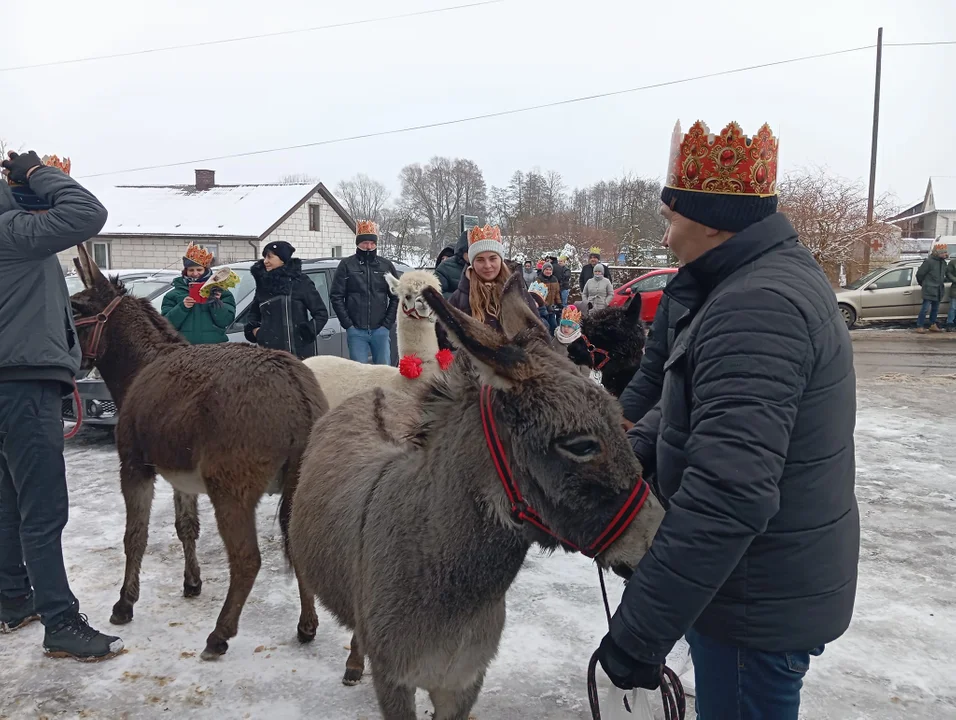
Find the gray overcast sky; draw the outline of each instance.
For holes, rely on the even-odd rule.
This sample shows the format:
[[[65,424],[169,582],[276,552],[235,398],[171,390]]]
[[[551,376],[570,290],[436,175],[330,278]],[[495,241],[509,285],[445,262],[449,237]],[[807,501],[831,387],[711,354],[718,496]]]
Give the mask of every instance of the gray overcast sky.
[[[878,26],[884,25],[884,42],[956,40],[956,2],[949,0],[809,0],[776,3],[646,2],[638,0],[510,0],[494,5],[326,31],[118,59],[0,73],[0,136],[15,144],[73,157],[74,176],[315,141],[461,117],[874,43]],[[582,185],[629,170],[650,177],[663,176],[673,122],[680,117],[684,128],[699,117],[715,130],[734,118],[751,134],[765,119],[780,137],[782,170],[820,163],[851,179],[867,177],[871,127],[874,51],[870,50],[511,116],[324,147],[212,162],[218,182],[273,181],[289,171],[311,173],[330,185],[362,171],[396,189],[400,167],[438,155],[469,157],[481,165],[488,185],[505,183],[513,170],[536,168],[560,171],[569,185]],[[1,67],[314,26],[461,4],[464,0],[353,0],[347,3],[307,0],[149,0],[46,0],[42,3],[5,3]],[[956,144],[948,138],[956,112],[956,46],[884,49],[878,188],[894,192],[902,204],[921,198],[930,174],[956,174]],[[191,182],[191,166],[102,177],[95,183]]]

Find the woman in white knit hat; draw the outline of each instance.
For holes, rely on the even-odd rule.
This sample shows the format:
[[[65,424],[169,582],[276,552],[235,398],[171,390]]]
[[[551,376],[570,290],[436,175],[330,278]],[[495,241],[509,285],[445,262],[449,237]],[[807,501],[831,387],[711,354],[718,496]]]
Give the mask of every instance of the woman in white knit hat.
[[[508,268],[504,261],[505,249],[501,241],[500,229],[496,226],[473,227],[468,236],[468,256],[470,265],[462,275],[458,288],[449,299],[450,304],[474,318],[498,330],[501,330],[498,318],[504,285],[510,275]],[[537,317],[537,307],[531,297],[525,292],[526,301]]]

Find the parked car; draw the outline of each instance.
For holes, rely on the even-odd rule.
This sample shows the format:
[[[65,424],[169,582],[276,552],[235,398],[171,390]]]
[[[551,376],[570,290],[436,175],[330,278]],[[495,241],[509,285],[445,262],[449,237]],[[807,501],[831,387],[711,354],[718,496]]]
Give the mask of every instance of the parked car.
[[[315,341],[315,354],[349,357],[345,333],[331,305],[329,294],[334,273],[341,258],[322,258],[303,261],[302,270],[315,284],[329,313],[329,320]],[[117,408],[98,372],[94,369],[90,374],[76,382],[83,408],[83,424],[105,426],[115,425],[117,420]],[[240,284],[231,290],[235,298],[237,310],[235,322],[227,329],[227,336],[230,342],[245,342],[244,327],[255,289],[255,282],[250,270],[253,262],[243,262],[226,265],[240,277]],[[129,285],[131,293],[139,297],[147,297],[157,310],[161,309],[163,297],[172,289],[172,281],[179,273],[167,271],[133,281],[127,281],[120,270],[121,278]],[[74,423],[76,416],[73,398],[63,399],[63,419]],[[393,327],[391,344],[393,365],[397,365],[397,342]],[[163,286],[151,294],[146,293],[147,286],[156,282],[165,282]],[[412,268],[394,261],[396,269],[400,275]],[[167,272],[171,276],[165,281]]]
[[[651,271],[628,282],[616,289],[610,303],[610,307],[616,307],[624,305],[635,293],[639,293],[641,297],[641,320],[647,323],[652,322],[660,302],[665,287],[677,272],[677,268],[664,268],[657,270]]]
[[[169,284],[179,274],[176,270],[156,269],[124,269],[115,271],[105,271],[108,276],[117,276],[125,283],[142,280],[146,278],[162,278],[169,277]],[[83,289],[82,282],[79,277],[74,271],[65,276],[66,282],[70,296],[75,294]]]
[[[878,321],[916,321],[922,302],[922,290],[916,279],[916,274],[923,260],[918,259],[898,262],[876,269],[836,292],[836,297],[842,314],[848,328],[852,328],[859,320]],[[950,283],[946,283],[945,299],[941,303],[939,313],[944,319],[949,309],[949,291]]]

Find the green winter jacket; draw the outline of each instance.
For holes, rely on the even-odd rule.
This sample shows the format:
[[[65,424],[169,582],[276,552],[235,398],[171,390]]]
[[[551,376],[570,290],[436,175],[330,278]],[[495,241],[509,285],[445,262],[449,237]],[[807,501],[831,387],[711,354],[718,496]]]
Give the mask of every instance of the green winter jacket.
[[[236,311],[236,302],[231,292],[227,290],[222,293],[222,306],[217,308],[211,303],[197,304],[188,309],[183,303],[189,292],[189,280],[185,277],[179,277],[174,280],[172,289],[163,297],[162,314],[191,344],[209,344],[227,342],[226,329],[235,321]]]
[[[940,301],[944,300],[945,291],[944,284],[946,280],[947,265],[946,260],[932,253],[923,262],[917,272],[917,282],[921,285],[923,300]]]

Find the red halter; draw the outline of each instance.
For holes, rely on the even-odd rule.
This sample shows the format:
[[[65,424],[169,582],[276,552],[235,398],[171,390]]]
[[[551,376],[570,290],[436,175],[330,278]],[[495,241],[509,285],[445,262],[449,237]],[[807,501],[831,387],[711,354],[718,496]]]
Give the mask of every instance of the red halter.
[[[102,312],[92,317],[83,318],[76,320],[74,324],[76,328],[93,325],[92,334],[87,347],[84,349],[81,341],[82,359],[95,361],[98,359],[99,347],[106,324],[110,316],[122,300],[122,296],[118,296],[111,301]]]
[[[511,505],[512,518],[519,523],[526,521],[568,546],[590,558],[594,558],[613,544],[624,532],[639,512],[650,493],[650,488],[642,478],[638,480],[621,507],[610,522],[594,541],[582,548],[555,533],[525,501],[514,479],[495,425],[492,409],[492,388],[486,385],[481,388],[480,399],[480,410],[486,442],[498,475]]]
[[[606,365],[609,360],[609,352],[593,345],[586,336],[582,332],[581,338],[584,342],[590,354],[592,367],[595,371],[599,371]],[[603,358],[599,363],[597,357],[599,355],[603,355]]]

